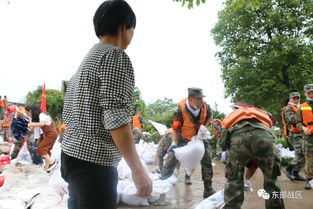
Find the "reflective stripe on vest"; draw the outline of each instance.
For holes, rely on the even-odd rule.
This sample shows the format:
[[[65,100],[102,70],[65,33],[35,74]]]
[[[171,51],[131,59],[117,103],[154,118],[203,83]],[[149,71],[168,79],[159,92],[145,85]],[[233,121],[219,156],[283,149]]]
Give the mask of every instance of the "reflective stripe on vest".
[[[304,102],[300,107],[302,115],[302,119],[303,123],[306,127],[310,129],[311,133],[313,133],[313,112],[311,106],[306,102]]]
[[[284,107],[282,111],[282,121],[284,130],[284,134],[287,138],[289,137],[288,133],[288,124],[286,123],[285,114],[285,110],[290,107],[294,110],[295,114],[298,112],[298,108],[296,106],[290,105],[288,105]],[[298,133],[302,132],[295,126],[291,125],[289,127],[290,128],[292,133]]]
[[[201,108],[201,111],[199,120],[197,124],[194,124],[188,112],[186,105],[187,99],[183,99],[179,104],[180,109],[181,107],[183,119],[183,123],[181,127],[181,135],[185,138],[189,140],[191,140],[193,136],[197,135],[198,129],[201,127],[199,126],[205,124],[206,121],[205,120],[207,116],[207,109],[206,104],[203,100],[203,104]]]
[[[272,121],[267,113],[257,108],[248,107],[244,107],[236,110],[229,114],[222,122],[222,126],[225,128],[230,129],[236,124],[242,120],[246,119],[250,119],[254,118],[258,120],[270,128],[272,127]]]

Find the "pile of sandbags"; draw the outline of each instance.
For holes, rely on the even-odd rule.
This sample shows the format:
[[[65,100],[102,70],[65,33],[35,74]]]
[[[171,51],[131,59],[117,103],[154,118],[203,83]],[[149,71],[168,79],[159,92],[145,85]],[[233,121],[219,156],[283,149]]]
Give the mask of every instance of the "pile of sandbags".
[[[28,208],[33,209],[43,209],[41,208],[50,209],[55,208],[63,209],[67,208],[66,203],[62,199],[55,189],[49,186],[48,184],[50,176],[40,167],[26,162],[19,162],[15,160],[9,165],[4,166],[2,173],[5,177],[4,185],[0,189],[0,204],[2,208],[13,209],[24,209]]]
[[[153,164],[155,161],[156,152],[157,148],[157,144],[155,144],[152,142],[145,142],[142,140],[141,139],[137,145],[136,143],[136,149],[139,156],[142,161],[149,165],[149,164]]]

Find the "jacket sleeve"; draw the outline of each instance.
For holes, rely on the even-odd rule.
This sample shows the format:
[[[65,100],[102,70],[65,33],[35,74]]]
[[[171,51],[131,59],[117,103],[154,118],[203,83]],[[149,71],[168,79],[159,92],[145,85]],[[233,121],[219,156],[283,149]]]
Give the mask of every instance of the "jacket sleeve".
[[[296,118],[297,120],[296,113],[294,111],[291,107],[289,107],[285,109],[284,113],[285,119],[288,125],[289,124],[294,125],[295,127],[296,123]]]
[[[304,126],[303,121],[302,115],[302,111],[303,110],[299,109],[296,115],[296,125],[299,130],[301,130],[302,133],[302,127]]]

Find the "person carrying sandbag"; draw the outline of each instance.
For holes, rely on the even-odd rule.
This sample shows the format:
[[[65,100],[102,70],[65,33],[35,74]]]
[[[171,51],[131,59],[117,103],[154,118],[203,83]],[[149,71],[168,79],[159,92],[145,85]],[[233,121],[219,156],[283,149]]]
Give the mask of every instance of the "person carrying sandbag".
[[[210,106],[203,100],[204,95],[201,88],[188,88],[188,98],[183,99],[179,104],[173,120],[172,130],[172,141],[171,145],[168,150],[169,154],[162,171],[161,175],[161,179],[169,178],[172,174],[178,162],[172,150],[177,147],[182,147],[186,145],[191,140],[193,136],[197,135],[199,129],[201,125],[209,126],[212,118],[212,114]],[[214,189],[212,187],[212,182],[213,172],[211,158],[211,151],[208,140],[203,140],[205,151],[204,155],[201,161],[202,171],[202,179],[204,183],[204,190],[203,197],[206,198],[215,193]],[[185,178],[185,184],[191,184],[190,176],[186,175]]]

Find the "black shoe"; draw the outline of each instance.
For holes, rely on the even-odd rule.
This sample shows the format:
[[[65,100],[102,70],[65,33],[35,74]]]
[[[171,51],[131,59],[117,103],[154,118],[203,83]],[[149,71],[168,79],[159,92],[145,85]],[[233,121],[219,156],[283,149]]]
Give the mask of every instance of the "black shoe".
[[[307,179],[306,179],[299,174],[299,172],[293,172],[294,180],[299,181],[307,181]]]
[[[292,181],[296,180],[295,179],[295,177],[292,173],[292,167],[289,165],[288,165],[285,170],[285,173],[288,178]]]
[[[207,198],[215,193],[215,191],[211,186],[210,188],[206,188],[204,189],[203,198],[206,199]]]
[[[191,185],[192,183],[190,179],[190,175],[189,177],[186,173],[185,178],[185,184],[187,185]]]

